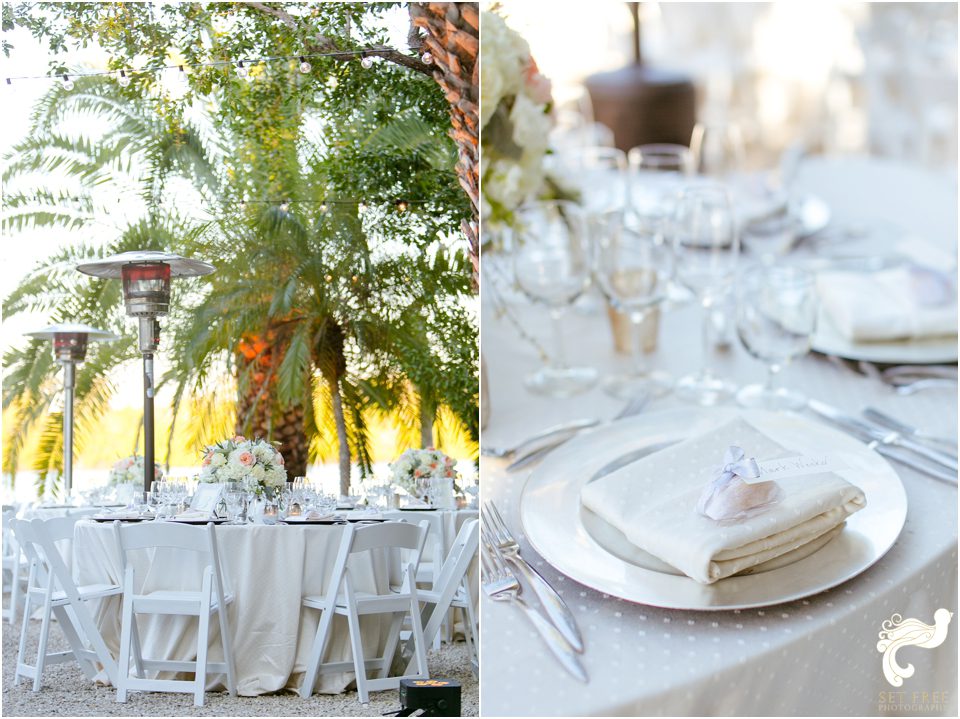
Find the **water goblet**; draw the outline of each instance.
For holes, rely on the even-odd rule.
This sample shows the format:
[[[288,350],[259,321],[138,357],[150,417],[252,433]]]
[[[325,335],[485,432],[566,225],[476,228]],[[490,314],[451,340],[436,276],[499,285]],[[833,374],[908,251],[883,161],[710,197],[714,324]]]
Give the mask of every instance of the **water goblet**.
[[[732,287],[735,280],[739,253],[739,240],[729,196],[725,188],[713,183],[698,183],[687,187],[680,196],[670,229],[673,236],[677,279],[699,299],[701,306],[702,362],[700,372],[677,380],[675,388],[678,397],[704,405],[714,405],[728,398],[735,390],[731,383],[713,374],[709,363],[710,350],[711,314],[714,304],[722,301]]]
[[[589,242],[583,215],[577,205],[566,201],[544,201],[530,204],[517,212],[517,226],[513,232],[513,261],[515,278],[521,290],[534,302],[544,305],[549,309],[555,332],[555,354],[551,363],[525,378],[525,386],[532,392],[554,397],[569,397],[589,389],[596,381],[598,374],[595,368],[569,366],[566,361],[563,344],[563,318],[566,310],[590,285],[590,263]]]
[[[801,269],[789,267],[763,267],[741,279],[737,318],[737,332],[743,347],[754,357],[768,365],[766,383],[746,386],[737,393],[736,400],[742,406],[777,410],[802,408],[807,399],[798,392],[775,386],[778,374],[785,365],[809,352],[817,318],[817,294],[813,275]]]

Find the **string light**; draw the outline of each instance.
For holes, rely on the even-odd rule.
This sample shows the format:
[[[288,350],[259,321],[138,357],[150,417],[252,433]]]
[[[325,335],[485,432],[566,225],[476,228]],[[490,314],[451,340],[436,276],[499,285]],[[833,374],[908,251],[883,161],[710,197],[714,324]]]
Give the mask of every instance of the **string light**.
[[[399,212],[405,212],[408,208],[408,203],[404,200],[400,200],[396,202],[396,207]]]
[[[120,70],[120,76],[118,82],[121,87],[127,87],[131,84],[131,80],[126,74],[124,70]]]
[[[355,207],[359,212],[364,212],[374,207],[388,208],[392,207],[399,212],[406,212],[411,205],[426,205],[433,201],[428,199],[394,199],[380,198],[372,201],[362,200],[305,200],[283,199],[252,199],[242,198],[234,201],[200,200],[201,204],[205,205],[209,202],[213,207],[238,207],[242,210],[246,210],[252,205],[274,205],[284,212],[289,211],[292,204],[311,205],[316,205],[319,212],[327,214],[332,206],[342,206]],[[43,194],[36,194],[26,198],[35,202],[72,203],[81,204],[91,198],[78,196],[71,196],[53,197]],[[121,203],[123,198],[118,197],[116,202]]]
[[[300,57],[299,71],[303,74],[309,74],[312,69],[312,65],[308,62],[304,56]]]
[[[319,209],[322,214],[326,214],[328,211],[328,206],[324,201],[319,207]]]
[[[358,203],[357,207],[358,211],[362,213],[366,211],[367,207],[366,203],[362,201]]]
[[[433,62],[433,58],[432,54],[428,51],[423,53],[422,58],[421,57],[423,63],[428,65]]]
[[[73,90],[75,86],[74,82],[73,82],[66,73],[62,77],[63,88],[67,91]]]
[[[289,210],[289,200],[283,202],[280,206],[281,211],[286,212]]]
[[[266,56],[254,61],[249,60],[243,61],[223,60],[191,64],[175,64],[153,68],[136,70],[136,74],[150,74],[178,68],[183,78],[187,75],[185,68],[214,67],[236,67],[238,76],[245,77],[249,75],[249,66],[269,62],[298,60],[301,66],[301,72],[310,72],[302,69],[303,64],[310,65],[309,59],[321,57],[344,59],[359,57],[363,67],[368,69],[374,65],[374,59],[369,53],[398,53],[395,48],[388,46],[370,47],[362,49],[312,53],[300,55]],[[12,76],[4,78],[7,84],[12,85],[14,80],[49,80],[53,78],[49,75],[35,75],[33,76]],[[117,70],[72,73],[73,77],[87,77],[115,75]],[[60,75],[65,84],[70,81],[68,75]],[[126,72],[121,71],[121,79]]]

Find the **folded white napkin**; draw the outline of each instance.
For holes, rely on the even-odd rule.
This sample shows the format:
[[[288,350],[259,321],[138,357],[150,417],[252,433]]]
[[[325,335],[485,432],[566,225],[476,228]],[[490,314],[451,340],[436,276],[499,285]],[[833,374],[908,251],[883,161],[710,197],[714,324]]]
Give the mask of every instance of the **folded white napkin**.
[[[211,513],[207,511],[203,511],[191,509],[187,509],[174,515],[176,519],[185,520],[190,520],[207,519],[211,518]]]
[[[631,543],[705,585],[746,570],[804,546],[843,524],[847,517],[866,505],[862,491],[832,472],[780,480],[783,495],[780,501],[754,516],[732,523],[714,521],[696,512],[698,499],[729,446],[737,445],[759,461],[795,455],[739,417],[707,433],[662,450],[587,485],[580,494],[583,505],[624,534]]]
[[[958,322],[956,289],[946,271],[955,266],[955,260],[925,243],[914,241],[899,249],[916,260],[917,264],[870,273],[831,271],[820,273],[817,281],[818,291],[824,310],[838,331],[848,340],[860,342],[883,341],[956,335]]]
[[[298,520],[296,519],[314,521],[328,519],[332,519],[336,517],[336,513],[326,512],[322,512],[315,510],[310,510],[298,517],[294,516],[288,516],[287,520]]]

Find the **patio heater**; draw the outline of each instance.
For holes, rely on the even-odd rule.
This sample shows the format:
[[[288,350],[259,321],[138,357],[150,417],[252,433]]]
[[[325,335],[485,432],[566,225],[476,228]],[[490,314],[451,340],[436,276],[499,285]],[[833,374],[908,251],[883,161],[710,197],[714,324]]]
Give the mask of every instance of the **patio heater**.
[[[73,323],[51,325],[39,331],[25,333],[34,338],[53,341],[56,361],[63,367],[64,376],[63,446],[64,496],[69,498],[72,488],[72,472],[74,419],[73,412],[76,365],[85,359],[89,342],[94,341],[114,341],[120,338],[115,334],[83,324]]]
[[[159,344],[160,325],[158,318],[169,312],[171,277],[190,277],[210,274],[215,270],[214,266],[205,262],[159,251],[129,251],[98,261],[77,265],[77,271],[96,277],[122,280],[126,314],[139,319],[139,347],[143,360],[144,406],[143,420],[144,432],[144,491],[149,491],[154,476],[155,456],[154,423],[154,354]]]

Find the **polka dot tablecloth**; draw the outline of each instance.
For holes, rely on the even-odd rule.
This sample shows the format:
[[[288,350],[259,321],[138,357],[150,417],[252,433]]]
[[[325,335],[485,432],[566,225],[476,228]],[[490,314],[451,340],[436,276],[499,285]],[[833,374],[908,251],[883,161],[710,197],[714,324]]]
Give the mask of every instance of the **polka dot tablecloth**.
[[[960,617],[954,616],[945,641],[934,649],[907,647],[897,655],[900,665],[913,664],[915,673],[896,688],[885,680],[877,644],[882,622],[896,613],[932,624],[938,607],[957,613],[957,488],[893,463],[908,494],[908,515],[901,537],[887,555],[866,572],[830,591],[798,601],[757,610],[698,612],[659,609],[631,603],[594,591],[557,572],[533,551],[519,527],[519,501],[529,470],[506,474],[504,461],[484,457],[481,469],[483,498],[494,500],[520,539],[523,553],[561,594],[580,626],[587,647],[582,659],[591,681],[585,685],[565,674],[519,609],[482,598],[481,712],[485,715],[856,715],[957,716],[957,636]],[[536,352],[489,305],[484,307],[482,331],[491,413],[482,441],[494,447],[559,422],[584,417],[612,418],[623,406],[598,390],[568,400],[548,400],[524,391],[522,377],[538,365]],[[878,382],[812,354],[784,370],[783,383],[853,413],[871,405],[912,424],[948,436],[957,435],[957,407],[955,391],[928,391],[903,398]],[[594,364],[604,373],[628,368],[629,360],[613,354],[609,325],[599,300],[589,298],[568,315],[564,331],[570,361]],[[649,357],[651,364],[678,376],[697,368],[700,355],[697,311],[688,305],[663,313],[658,350]],[[859,161],[846,168],[831,161],[807,166],[804,178],[817,185],[835,213],[856,221],[858,204],[871,195],[861,185],[871,182],[870,167]],[[903,200],[898,217],[904,226],[907,209],[921,217],[933,241],[956,242],[956,185],[942,190],[913,183],[913,204]],[[716,369],[741,384],[761,380],[764,368],[737,345],[712,357]],[[510,312],[550,348],[550,329],[543,310],[515,303]],[[650,403],[647,413],[682,405],[671,396]],[[860,186],[859,195],[844,205],[843,186]]]

